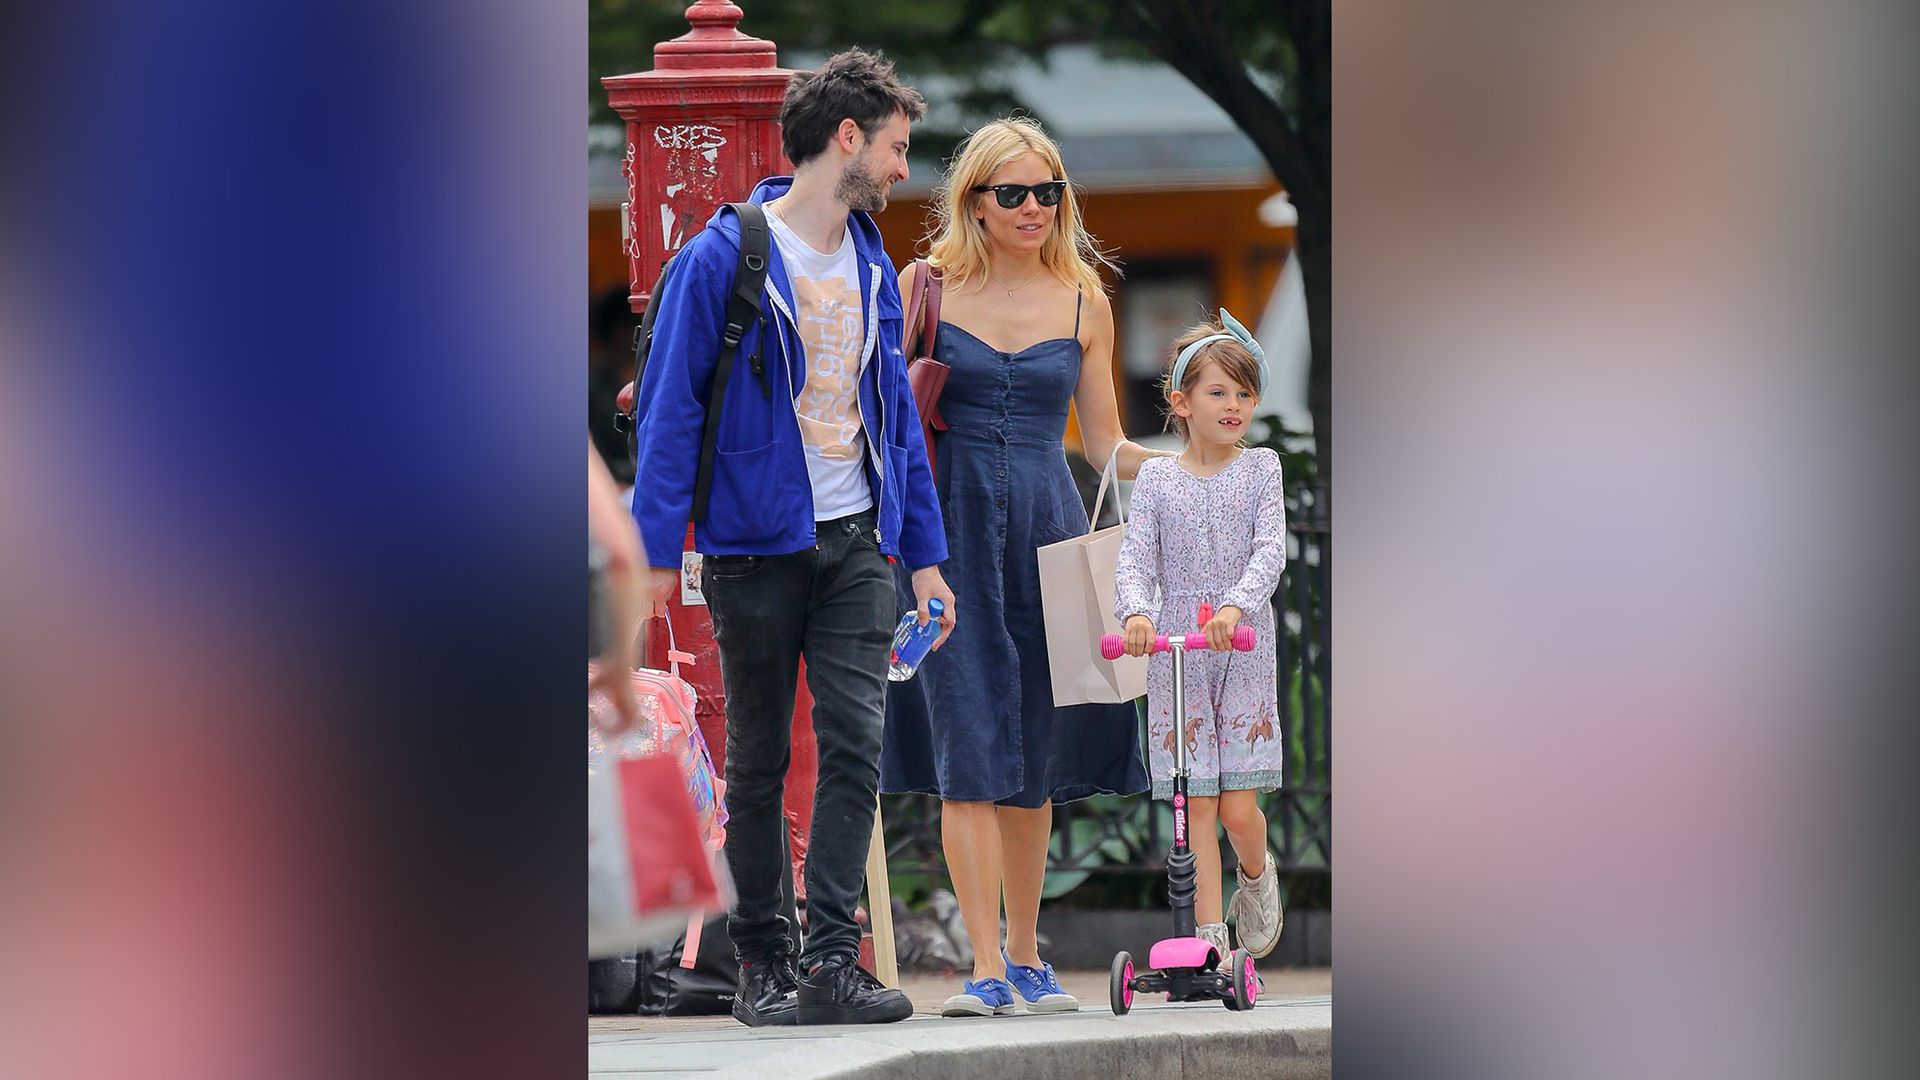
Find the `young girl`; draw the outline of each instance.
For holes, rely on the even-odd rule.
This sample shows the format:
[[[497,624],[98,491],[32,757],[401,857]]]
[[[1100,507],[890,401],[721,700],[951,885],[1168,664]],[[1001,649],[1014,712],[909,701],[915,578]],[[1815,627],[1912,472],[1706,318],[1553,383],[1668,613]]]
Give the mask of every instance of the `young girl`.
[[[1223,308],[1220,323],[1203,323],[1182,333],[1166,389],[1172,424],[1187,445],[1177,457],[1154,458],[1141,465],[1133,492],[1129,523],[1117,570],[1115,615],[1123,624],[1128,655],[1146,655],[1156,634],[1204,630],[1212,650],[1187,654],[1185,664],[1190,845],[1196,859],[1198,935],[1228,955],[1227,929],[1222,912],[1222,874],[1216,820],[1224,826],[1240,862],[1230,918],[1237,921],[1240,944],[1258,958],[1272,952],[1283,925],[1277,878],[1257,795],[1282,784],[1282,748],[1279,734],[1273,596],[1286,560],[1280,460],[1270,448],[1243,449],[1244,431],[1267,380],[1262,350],[1249,333]],[[1155,798],[1171,798],[1174,728],[1170,657],[1153,655],[1149,670],[1149,753]],[[1247,653],[1229,652],[1233,628],[1243,620],[1255,630],[1255,648]],[[1213,613],[1202,623],[1203,605]]]

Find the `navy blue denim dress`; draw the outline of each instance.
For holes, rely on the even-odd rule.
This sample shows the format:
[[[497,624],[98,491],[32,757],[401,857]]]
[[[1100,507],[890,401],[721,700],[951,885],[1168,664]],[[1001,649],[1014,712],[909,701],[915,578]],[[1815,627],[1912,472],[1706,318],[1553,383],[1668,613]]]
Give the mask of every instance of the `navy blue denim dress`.
[[[960,327],[942,322],[934,357],[950,366],[939,409],[950,430],[936,435],[937,484],[950,552],[941,570],[956,600],[956,627],[946,644],[923,662],[914,680],[890,684],[881,767],[881,791],[930,793],[951,801],[980,801],[1032,808],[1101,793],[1133,794],[1147,789],[1133,704],[1054,707],[1037,570],[1037,548],[1086,533],[1089,521],[1067,464],[1062,438],[1081,363],[1077,311],[1075,336],[1046,340],[1014,353],[995,351]],[[909,574],[899,566],[897,593],[902,614],[914,606]]]

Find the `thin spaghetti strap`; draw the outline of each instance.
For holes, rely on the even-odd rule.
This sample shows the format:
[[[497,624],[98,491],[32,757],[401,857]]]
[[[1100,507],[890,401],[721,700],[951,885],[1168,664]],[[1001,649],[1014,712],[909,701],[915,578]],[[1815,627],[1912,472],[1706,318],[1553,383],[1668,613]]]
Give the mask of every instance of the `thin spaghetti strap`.
[[[1075,325],[1071,336],[1077,340],[1081,321],[1081,312],[1083,297],[1083,290],[1076,288],[1076,310]]]

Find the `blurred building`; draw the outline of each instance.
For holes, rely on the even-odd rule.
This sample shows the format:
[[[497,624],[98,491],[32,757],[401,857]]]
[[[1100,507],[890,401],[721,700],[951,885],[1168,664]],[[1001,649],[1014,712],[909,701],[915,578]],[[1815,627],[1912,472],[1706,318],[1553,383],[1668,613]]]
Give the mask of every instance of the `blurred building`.
[[[1003,80],[1043,119],[1062,148],[1065,165],[1082,195],[1087,225],[1125,268],[1112,293],[1116,322],[1116,380],[1125,427],[1131,435],[1159,432],[1163,420],[1154,386],[1170,359],[1170,343],[1178,331],[1223,304],[1259,333],[1269,352],[1274,382],[1261,411],[1287,416],[1291,427],[1305,427],[1304,304],[1292,305],[1282,279],[1293,243],[1290,208],[1254,145],[1219,107],[1168,66],[1103,60],[1090,45],[1052,49],[1047,61],[1008,69]],[[591,300],[626,291],[626,266],[620,243],[619,205],[626,192],[620,171],[624,135],[616,124],[591,132],[589,223]],[[915,155],[910,180],[894,189],[892,205],[877,220],[897,265],[923,254],[930,199],[944,163]],[[930,116],[950,115],[956,84],[904,74],[930,98]],[[820,57],[783,51],[780,62],[791,67],[810,66]],[[1297,267],[1287,283],[1297,290]]]

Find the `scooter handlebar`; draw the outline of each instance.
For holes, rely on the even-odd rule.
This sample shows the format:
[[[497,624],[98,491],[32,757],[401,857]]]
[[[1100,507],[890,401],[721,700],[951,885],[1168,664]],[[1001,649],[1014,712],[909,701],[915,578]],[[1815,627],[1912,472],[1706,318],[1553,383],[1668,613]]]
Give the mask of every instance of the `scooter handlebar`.
[[[1105,659],[1114,660],[1126,655],[1123,635],[1110,633],[1101,636],[1101,654]],[[1249,651],[1254,647],[1255,633],[1251,626],[1241,624],[1234,627],[1231,645],[1235,651]],[[1184,636],[1184,647],[1189,650],[1199,651],[1210,648],[1204,633],[1191,633]],[[1169,636],[1164,633],[1155,636],[1150,653],[1166,652],[1170,647]]]

